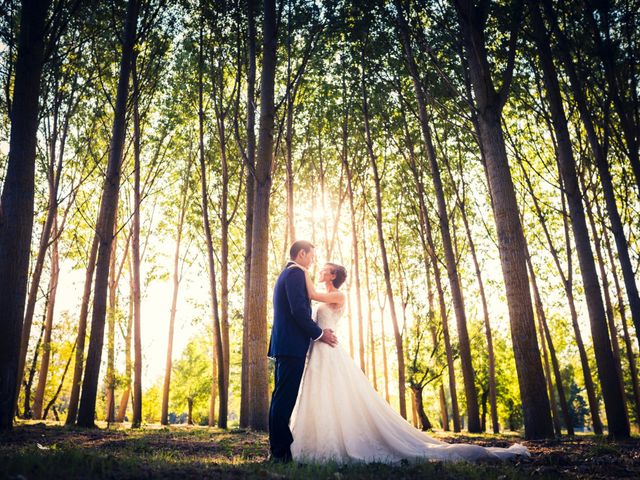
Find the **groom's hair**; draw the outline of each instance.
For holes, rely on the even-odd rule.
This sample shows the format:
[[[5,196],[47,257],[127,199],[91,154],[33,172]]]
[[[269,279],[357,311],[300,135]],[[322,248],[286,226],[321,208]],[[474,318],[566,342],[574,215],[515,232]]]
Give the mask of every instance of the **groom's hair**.
[[[345,267],[341,265],[329,262],[325,265],[331,268],[331,273],[336,275],[332,282],[332,283],[335,288],[339,288],[346,280],[347,274]]]
[[[299,252],[303,250],[308,253],[316,247],[309,242],[305,240],[298,240],[291,245],[290,250],[290,258],[293,260],[298,256]]]

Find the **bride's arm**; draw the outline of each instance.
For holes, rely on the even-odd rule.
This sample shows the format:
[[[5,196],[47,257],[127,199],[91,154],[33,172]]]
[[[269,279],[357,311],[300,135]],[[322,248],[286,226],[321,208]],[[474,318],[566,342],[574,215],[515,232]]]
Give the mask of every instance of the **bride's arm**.
[[[343,305],[345,301],[345,296],[342,292],[338,291],[330,292],[318,292],[310,276],[309,270],[304,269],[307,291],[309,295],[310,299],[318,301],[332,304]]]

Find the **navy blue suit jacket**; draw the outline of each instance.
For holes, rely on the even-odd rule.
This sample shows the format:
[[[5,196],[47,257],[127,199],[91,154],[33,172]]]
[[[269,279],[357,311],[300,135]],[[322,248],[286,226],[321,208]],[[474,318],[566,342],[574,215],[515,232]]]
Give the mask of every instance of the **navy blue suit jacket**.
[[[294,263],[289,262],[276,281],[273,298],[274,316],[268,356],[274,358],[280,356],[305,357],[312,339],[316,339],[322,334],[322,330],[313,320],[311,316],[311,303],[307,291],[304,273],[300,268],[287,268]]]

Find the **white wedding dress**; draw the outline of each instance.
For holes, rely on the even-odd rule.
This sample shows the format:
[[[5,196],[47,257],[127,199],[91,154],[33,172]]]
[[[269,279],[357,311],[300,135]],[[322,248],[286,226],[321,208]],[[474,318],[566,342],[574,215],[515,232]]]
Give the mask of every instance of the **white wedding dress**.
[[[339,345],[334,348],[322,342],[314,342],[311,346],[296,405],[291,418],[291,429],[294,440],[291,449],[293,459],[300,462],[319,463],[334,462],[338,463],[371,462],[396,463],[403,460],[414,461],[471,461],[512,458],[518,456],[530,456],[526,447],[516,444],[508,448],[489,448],[468,444],[450,444],[431,438],[405,421],[373,388],[368,379],[346,351]],[[337,310],[327,304],[320,304],[317,313],[317,322],[321,328],[330,328],[336,331],[343,309]]]

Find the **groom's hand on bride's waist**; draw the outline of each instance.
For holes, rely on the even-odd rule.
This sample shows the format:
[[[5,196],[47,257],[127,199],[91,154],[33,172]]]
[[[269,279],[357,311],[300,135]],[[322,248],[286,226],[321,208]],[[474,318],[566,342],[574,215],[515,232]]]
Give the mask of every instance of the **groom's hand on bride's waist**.
[[[333,347],[337,345],[338,341],[337,337],[332,329],[324,329],[322,334],[318,340],[322,342],[326,343]]]

